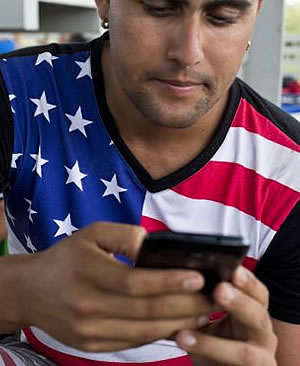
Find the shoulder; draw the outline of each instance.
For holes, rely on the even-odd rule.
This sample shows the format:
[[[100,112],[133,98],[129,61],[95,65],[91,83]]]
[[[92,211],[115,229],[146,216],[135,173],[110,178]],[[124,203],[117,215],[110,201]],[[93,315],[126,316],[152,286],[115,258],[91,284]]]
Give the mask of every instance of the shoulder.
[[[14,59],[19,58],[34,56],[38,56],[40,54],[46,53],[50,53],[53,55],[58,55],[65,54],[63,55],[73,54],[82,51],[86,51],[90,50],[92,45],[94,41],[89,42],[64,44],[52,43],[47,45],[43,45],[23,48],[10,52],[1,54],[0,57],[1,60],[6,60],[14,58]]]
[[[263,97],[245,83],[239,79],[237,79],[237,83],[239,84],[241,92],[241,103],[245,103],[245,112],[255,120],[252,123],[260,124],[260,131],[268,132],[268,136],[275,138],[279,135],[283,136],[284,135],[300,147],[300,124],[297,120],[277,106]]]

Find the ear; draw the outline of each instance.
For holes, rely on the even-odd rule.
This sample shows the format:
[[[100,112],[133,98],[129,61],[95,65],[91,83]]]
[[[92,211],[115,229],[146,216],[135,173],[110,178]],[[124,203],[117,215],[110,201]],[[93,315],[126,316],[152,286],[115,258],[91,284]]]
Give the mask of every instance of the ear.
[[[96,5],[98,10],[98,13],[101,19],[104,20],[104,19],[108,20],[109,16],[109,0],[95,0]]]
[[[258,0],[257,7],[257,16],[261,10],[263,4],[263,0]]]

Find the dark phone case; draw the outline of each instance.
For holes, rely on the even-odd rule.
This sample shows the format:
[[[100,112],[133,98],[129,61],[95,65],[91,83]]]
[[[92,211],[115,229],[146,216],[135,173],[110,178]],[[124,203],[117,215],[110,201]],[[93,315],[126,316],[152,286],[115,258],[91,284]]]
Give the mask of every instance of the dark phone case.
[[[249,245],[241,237],[214,235],[191,234],[168,232],[156,232],[147,235],[144,241],[136,262],[136,267],[163,269],[192,269],[200,271],[203,275],[205,279],[205,286],[201,292],[210,295],[216,285],[221,281],[231,281],[233,271],[241,263],[247,252]]]

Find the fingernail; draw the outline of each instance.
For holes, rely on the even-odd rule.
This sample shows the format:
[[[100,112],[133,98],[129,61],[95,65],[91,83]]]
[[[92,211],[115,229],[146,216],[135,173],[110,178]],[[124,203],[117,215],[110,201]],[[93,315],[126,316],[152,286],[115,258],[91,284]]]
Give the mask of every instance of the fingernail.
[[[196,339],[192,334],[188,333],[185,333],[180,335],[180,343],[184,346],[192,347],[193,346],[197,343]]]
[[[223,304],[228,304],[233,300],[235,296],[235,292],[233,288],[228,285],[226,285],[226,287],[224,286],[221,297],[221,300]]]
[[[248,275],[246,270],[241,266],[240,266],[237,271],[237,278],[240,285],[242,285],[246,283],[248,278]]]
[[[209,316],[207,315],[201,315],[198,319],[198,321],[197,322],[199,327],[201,327],[207,325],[209,321]]]
[[[185,290],[193,291],[196,290],[200,290],[203,286],[203,279],[200,277],[196,277],[187,279],[183,282],[183,286]]]

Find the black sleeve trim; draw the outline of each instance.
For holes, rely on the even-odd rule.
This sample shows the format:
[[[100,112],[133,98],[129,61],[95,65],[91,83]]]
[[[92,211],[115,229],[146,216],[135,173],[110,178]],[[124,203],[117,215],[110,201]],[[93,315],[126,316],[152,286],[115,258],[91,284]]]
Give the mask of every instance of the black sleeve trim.
[[[268,249],[260,261],[256,269],[255,274],[268,288],[270,295],[270,300],[269,311],[271,316],[282,321],[295,324],[300,324],[300,200],[298,202],[286,220],[274,237]]]
[[[13,115],[8,95],[3,79],[1,72],[0,74],[0,190],[1,192],[8,188],[8,178],[11,161],[12,157],[13,149],[14,134],[13,123]]]
[[[274,104],[269,101],[261,96],[254,90],[249,86],[242,81],[243,80],[238,79],[242,91],[242,95],[246,100],[250,102],[253,107],[262,115],[270,121],[289,137],[298,144],[300,144],[300,126],[299,122],[293,117]]]

